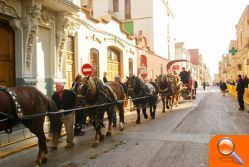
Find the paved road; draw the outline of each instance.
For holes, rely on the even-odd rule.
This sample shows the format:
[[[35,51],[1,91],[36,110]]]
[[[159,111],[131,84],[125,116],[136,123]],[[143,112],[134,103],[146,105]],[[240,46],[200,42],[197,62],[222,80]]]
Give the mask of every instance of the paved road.
[[[43,166],[51,166],[76,167],[80,166],[93,167],[135,167],[139,166],[144,167],[204,167],[208,166],[208,143],[211,137],[218,134],[249,134],[249,114],[246,112],[241,112],[237,111],[237,101],[231,97],[222,97],[221,93],[215,88],[209,88],[206,92],[200,91],[196,100],[192,102],[184,102],[172,111],[168,111],[166,114],[161,113],[161,105],[159,105],[156,120],[142,120],[142,125],[135,125],[135,113],[131,113],[126,118],[126,128],[124,132],[115,131],[112,137],[107,139],[96,148],[91,148],[91,142],[94,136],[93,128],[87,129],[87,135],[82,137],[75,138],[75,147],[69,150],[64,149],[64,143],[60,145],[59,150],[49,153],[49,162]],[[36,157],[37,152],[37,148],[33,148],[4,159],[0,160],[0,166],[32,166]]]

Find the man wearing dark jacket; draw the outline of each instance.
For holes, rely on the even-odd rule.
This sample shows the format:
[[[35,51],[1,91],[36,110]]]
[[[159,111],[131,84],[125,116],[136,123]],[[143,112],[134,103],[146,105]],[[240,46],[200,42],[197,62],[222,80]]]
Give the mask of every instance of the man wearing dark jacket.
[[[197,93],[198,83],[195,79],[194,83],[194,87],[195,95]]]
[[[185,68],[183,66],[182,70],[179,75],[183,84],[189,84],[189,74],[186,70],[185,72]]]
[[[227,90],[227,86],[225,82],[221,82],[220,87],[221,90],[223,94],[223,97],[225,97],[225,94]]]
[[[63,83],[56,83],[56,92],[53,94],[52,98],[56,105],[59,111],[71,109],[75,107],[76,103],[76,95],[72,90],[68,90],[64,89],[64,87]],[[73,143],[74,133],[73,127],[74,121],[74,112],[70,112],[68,113],[62,113],[60,120],[62,121],[57,123],[63,125],[64,124],[65,125],[66,135],[67,135],[66,140],[67,144],[65,147],[66,149],[70,148],[75,144]],[[58,149],[57,148],[57,147],[59,140],[59,136],[54,136],[53,139],[53,145],[49,148],[52,150]]]
[[[244,83],[241,76],[242,75],[238,75],[238,83],[236,89],[238,98],[239,106],[240,106],[239,110],[242,111],[244,110],[244,100],[243,98],[245,90],[244,91],[245,87]]]

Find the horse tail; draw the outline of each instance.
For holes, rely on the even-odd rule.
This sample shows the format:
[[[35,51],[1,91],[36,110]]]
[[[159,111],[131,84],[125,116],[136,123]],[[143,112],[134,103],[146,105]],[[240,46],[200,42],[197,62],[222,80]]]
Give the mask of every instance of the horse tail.
[[[52,99],[48,98],[49,107],[48,108],[48,112],[50,113],[49,115],[50,125],[50,129],[52,134],[56,134],[58,135],[60,133],[61,129],[60,116],[57,114],[53,114],[58,111],[57,107],[55,103]]]

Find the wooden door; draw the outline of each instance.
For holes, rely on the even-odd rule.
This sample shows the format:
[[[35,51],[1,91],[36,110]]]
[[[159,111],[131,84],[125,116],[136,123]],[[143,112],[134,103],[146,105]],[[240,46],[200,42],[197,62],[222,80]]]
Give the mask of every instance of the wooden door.
[[[108,63],[107,67],[108,71],[107,72],[107,80],[110,81],[114,81],[114,77],[117,75],[119,75],[119,77],[121,72],[120,67],[121,63],[120,62],[120,52],[117,50],[113,48],[108,48]]]
[[[66,80],[65,88],[70,89],[72,86],[73,81],[75,77],[75,63],[74,46],[74,37],[70,36],[69,35],[67,42],[67,49],[66,66],[66,73],[67,77],[66,75],[67,82]]]
[[[3,86],[11,87],[15,86],[15,64],[14,45],[14,33],[12,29],[5,23],[1,22],[1,19],[0,21],[0,85]]]

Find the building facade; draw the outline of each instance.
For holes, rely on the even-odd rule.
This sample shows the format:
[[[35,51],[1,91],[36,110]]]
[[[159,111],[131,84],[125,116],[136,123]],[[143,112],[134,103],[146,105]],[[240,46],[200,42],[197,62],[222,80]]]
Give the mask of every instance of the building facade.
[[[151,51],[160,56],[166,59],[174,59],[174,44],[173,23],[174,17],[167,0],[131,0],[95,0],[89,1],[85,0],[85,6],[89,6],[89,7],[92,12],[94,17],[101,18],[107,15],[111,15],[114,16],[123,22],[125,29],[132,35],[142,35],[146,37],[149,46]],[[90,3],[92,5],[86,5]]]
[[[0,0],[0,44],[0,85],[9,86],[17,86],[30,85],[35,86],[48,96],[52,95],[54,82],[64,82],[67,89],[70,88],[73,80],[77,74],[81,73],[81,64],[90,63],[94,66],[95,75],[102,77],[104,72],[108,71],[108,79],[113,81],[115,74],[124,77],[130,73],[137,73],[136,41],[125,32],[120,21],[112,17],[98,20],[91,16],[91,11],[83,10],[81,1],[77,0],[72,1],[68,0],[28,0],[24,1],[18,0]]]

